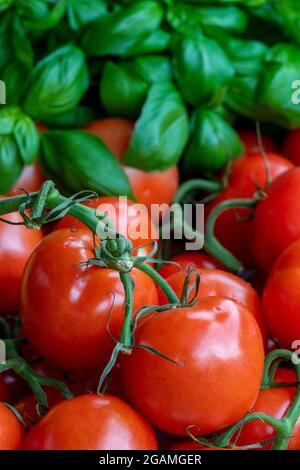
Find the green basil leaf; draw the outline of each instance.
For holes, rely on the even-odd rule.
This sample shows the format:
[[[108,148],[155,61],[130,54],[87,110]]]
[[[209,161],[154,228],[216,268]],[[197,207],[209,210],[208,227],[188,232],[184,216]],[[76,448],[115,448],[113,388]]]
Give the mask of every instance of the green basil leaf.
[[[155,31],[148,36],[144,39],[130,47],[120,56],[125,57],[123,58],[130,57],[141,55],[148,54],[160,53],[164,51],[169,47],[170,41],[170,34],[162,29],[158,29],[160,30]]]
[[[265,59],[265,66],[263,70],[259,88],[258,102],[268,110],[273,115],[272,122],[277,123],[285,127],[291,128],[300,126],[300,107],[294,104],[292,100],[293,83],[299,79],[300,75],[300,49],[292,44],[281,43],[273,47]]]
[[[94,109],[82,106],[76,106],[76,107],[66,112],[53,117],[43,122],[47,127],[52,128],[60,129],[81,128],[85,125],[91,121],[95,120],[99,115]]]
[[[287,35],[299,45],[300,45],[300,6],[299,1],[291,0],[286,0],[283,2],[275,2],[274,6],[280,16],[282,21],[282,25]]]
[[[147,99],[143,107],[141,115],[136,124],[134,132],[127,152],[123,160],[124,164],[148,171],[161,170],[165,169],[177,163],[188,140],[189,130],[188,118],[186,109],[180,95],[174,85],[170,82],[154,83],[149,91]]]
[[[106,111],[111,115],[127,117],[132,118],[136,118],[140,112],[147,95],[148,87],[147,83],[135,73],[133,71],[130,66],[123,64],[115,64],[112,62],[107,62],[104,69],[100,84],[100,94],[101,102]]]
[[[0,12],[1,12],[8,9],[9,8],[13,5],[14,1],[15,0],[0,0]]]
[[[12,49],[11,38],[11,29],[10,29],[12,17],[13,16],[9,13],[0,14],[0,69],[10,60],[13,53]]]
[[[104,15],[107,11],[107,6],[104,0],[68,0],[67,12],[68,16],[68,21],[70,26],[72,30],[76,31],[80,29],[87,24],[99,18]]]
[[[67,111],[75,107],[79,102],[87,90],[89,82],[87,67],[84,54],[80,49],[72,45],[67,45],[53,52],[36,65],[31,75],[31,78],[24,98],[23,105],[26,112],[34,118],[42,121]]]
[[[172,70],[171,63],[169,58],[165,56],[154,55],[152,56],[144,56],[136,58],[130,64],[135,73],[145,80],[149,84],[157,82],[172,80]]]
[[[183,166],[185,174],[189,175],[205,173],[206,174],[212,174],[217,172],[224,168],[230,159],[242,154],[244,149],[239,137],[231,125],[221,117],[221,115],[212,110],[198,109],[193,118],[193,129],[191,138],[188,146],[183,158]]]
[[[161,5],[154,1],[137,1],[127,7],[114,13],[107,14],[89,26],[82,40],[82,46],[88,55],[96,56],[115,55],[123,55],[132,47],[138,44],[158,28],[163,18],[163,10]]]
[[[67,0],[59,0],[54,3],[52,0],[17,0],[17,14],[22,18],[22,22],[27,29],[31,31],[45,31],[55,27],[59,24],[65,14],[67,5]]]
[[[14,138],[8,135],[2,135],[0,132],[0,176],[1,174],[0,183],[0,193],[5,194],[13,185],[17,181],[20,176],[22,171],[23,165],[19,157],[18,151],[14,141]],[[1,126],[1,120],[0,123]]]
[[[192,37],[187,37],[177,36],[174,41],[172,51],[173,49],[175,75],[179,85],[182,94],[189,103],[195,106],[208,101],[213,97],[217,90],[225,85],[231,80],[234,75],[234,70],[228,58],[222,48],[213,40],[201,35],[195,35]]]
[[[99,194],[110,195],[125,195],[132,198],[131,189],[127,177],[114,156],[99,138],[86,132],[77,130],[63,130],[59,131],[50,131],[42,134],[41,139],[41,161],[45,172],[61,187],[66,191],[71,193],[78,192],[82,190],[92,190]]]

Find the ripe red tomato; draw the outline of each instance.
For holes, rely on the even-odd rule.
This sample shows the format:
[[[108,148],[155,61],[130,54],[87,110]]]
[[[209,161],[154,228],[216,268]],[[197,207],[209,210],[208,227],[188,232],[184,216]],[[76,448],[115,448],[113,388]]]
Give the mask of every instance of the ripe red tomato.
[[[241,157],[234,160],[228,183],[228,188],[223,191],[220,195],[207,205],[206,214],[208,216],[214,207],[224,201],[232,199],[247,198],[252,198],[257,189],[265,187],[267,180],[267,174],[264,161],[260,153],[247,158]],[[227,210],[217,218],[215,229],[215,233],[216,237],[222,244],[225,247],[247,266],[253,265],[253,260],[250,249],[252,237],[253,225],[252,217],[254,212],[250,209],[244,208],[243,209]],[[280,156],[272,153],[267,153],[267,159],[272,180],[293,167],[292,163]]]
[[[86,267],[81,265],[94,257],[92,234],[85,230],[79,230],[71,235],[68,229],[56,231],[46,237],[32,255],[25,269],[22,285],[21,304],[21,313],[26,336],[39,355],[48,359],[59,369],[95,369],[106,363],[114,344],[107,331],[107,319],[110,314],[109,328],[112,335],[118,339],[124,316],[124,289],[117,271],[93,266]],[[131,275],[135,283],[134,296],[134,309],[147,305],[157,304],[157,292],[155,284],[147,275],[134,268]]]
[[[109,395],[100,396],[94,395],[87,395],[64,401],[57,405],[30,431],[25,440],[23,448],[27,450],[153,450],[157,449],[157,442],[153,431],[150,426],[141,415],[120,399]]]
[[[10,190],[8,194],[10,196],[14,196],[18,194],[23,194],[24,190],[28,192],[34,192],[39,190],[45,180],[45,179],[41,171],[40,165],[38,161],[35,161],[34,163],[28,166],[25,166],[20,177]]]
[[[296,167],[281,175],[271,184],[267,193],[267,197],[259,202],[256,208],[253,224],[252,250],[254,259],[257,265],[268,272],[277,258],[288,245],[300,237],[300,219],[298,216],[300,212],[300,168]]]
[[[172,275],[179,272],[186,271],[190,267],[212,269],[222,269],[222,265],[217,261],[210,256],[204,253],[190,252],[184,252],[171,258],[170,257],[170,261],[177,264],[166,264],[161,268],[159,270],[160,275],[166,279]]]
[[[19,307],[21,279],[25,265],[34,248],[39,244],[42,239],[42,235],[41,231],[28,230],[25,226],[14,226],[0,221],[0,296],[1,300],[0,305],[0,315],[17,314]],[[12,213],[3,217],[11,222],[20,222],[22,219],[19,213]]]
[[[257,324],[252,315],[243,305],[222,297],[205,297],[199,306],[178,308],[162,313],[153,312],[140,323],[136,331],[136,344],[150,346],[178,363],[176,364],[142,349],[136,347],[130,356],[121,357],[121,369],[126,395],[134,406],[159,429],[171,434],[186,435],[186,428],[191,425],[195,425],[195,433],[200,435],[217,431],[234,423],[243,417],[252,407],[258,394],[263,371],[264,355],[262,338]]]
[[[263,293],[263,308],[266,321],[271,334],[279,341],[280,346],[288,349],[292,348],[293,342],[300,339],[300,318],[299,314],[300,304],[300,292],[298,287],[300,280],[300,238],[287,247],[276,261],[272,269]]]
[[[276,387],[273,388],[261,390],[252,411],[254,413],[261,412],[278,419],[282,419],[286,414],[294,397],[296,388],[292,387]],[[274,427],[260,420],[255,420],[246,424],[242,427],[237,441],[238,445],[243,446],[254,444],[273,439],[275,435]],[[297,381],[295,371],[284,369],[278,369],[276,375],[276,381],[284,383],[292,383]],[[300,417],[299,417],[288,444],[288,450],[300,450]],[[264,451],[272,447],[272,442],[263,447]]]
[[[227,450],[238,450],[237,448],[231,447],[226,448],[210,447],[199,444],[191,439],[182,441],[175,445],[170,448],[170,450],[174,450],[178,451],[185,450],[206,451],[206,450],[210,451]]]
[[[22,425],[18,420],[12,411],[7,408],[4,404],[0,403],[0,450],[17,450],[21,448],[22,443],[24,435],[24,429]]]
[[[205,268],[199,270],[200,274],[200,285],[195,304],[201,306],[202,302],[205,297],[220,296],[227,297],[245,306],[254,316],[265,338],[265,328],[261,310],[261,303],[258,295],[251,285],[237,276],[231,273],[215,269],[203,269]],[[171,287],[180,298],[183,287],[185,278],[185,272],[179,272],[166,279]],[[161,305],[167,303],[167,299],[161,290],[159,290],[159,301]],[[190,294],[189,298],[190,300],[193,296],[195,292],[193,289]]]
[[[177,165],[163,171],[147,172],[127,166],[122,166],[128,177],[135,196],[137,201],[145,205],[150,210],[152,204],[171,204],[179,185],[179,173]],[[89,123],[85,129],[101,138],[120,162],[128,147],[134,128],[134,122],[120,118],[107,118],[105,119],[97,120]]]
[[[245,149],[245,154],[250,155],[260,153],[260,149],[258,143],[258,138],[256,132],[251,131],[247,130],[238,130],[238,134],[243,142]],[[276,153],[277,146],[271,138],[266,135],[262,136],[262,141],[265,152],[271,152],[275,151]]]
[[[296,129],[289,130],[289,131],[283,144],[282,153],[297,166],[300,165],[300,128],[296,128]]]
[[[146,255],[153,249],[150,243],[158,238],[157,230],[150,218],[146,210],[141,212],[137,205],[125,198],[111,197],[101,197],[85,202],[85,205],[89,206],[100,212],[104,212],[109,217],[117,231],[131,240],[134,247],[138,247],[149,243],[149,246],[141,248],[135,254],[142,256]],[[67,215],[56,224],[54,228],[55,230],[67,228],[74,229],[86,229],[88,230],[86,226],[71,216]]]

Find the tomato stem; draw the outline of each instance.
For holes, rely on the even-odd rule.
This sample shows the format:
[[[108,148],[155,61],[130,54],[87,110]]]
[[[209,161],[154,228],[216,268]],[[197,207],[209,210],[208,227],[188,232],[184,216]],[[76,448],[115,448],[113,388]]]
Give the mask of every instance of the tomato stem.
[[[187,194],[193,191],[203,191],[211,193],[217,193],[221,191],[223,187],[223,183],[216,181],[211,181],[203,179],[193,179],[183,183],[179,188],[176,194],[173,202],[178,203],[182,202]]]
[[[131,330],[133,307],[133,295],[134,283],[129,273],[124,273],[120,272],[119,275],[121,280],[124,287],[125,295],[125,310],[124,321],[120,337],[120,341],[124,346],[124,348],[132,349],[132,334]]]
[[[153,279],[153,280],[162,290],[171,304],[178,304],[180,303],[180,299],[179,299],[174,291],[168,283],[157,271],[147,264],[143,263],[144,264],[137,265],[137,268],[145,273],[150,277]]]

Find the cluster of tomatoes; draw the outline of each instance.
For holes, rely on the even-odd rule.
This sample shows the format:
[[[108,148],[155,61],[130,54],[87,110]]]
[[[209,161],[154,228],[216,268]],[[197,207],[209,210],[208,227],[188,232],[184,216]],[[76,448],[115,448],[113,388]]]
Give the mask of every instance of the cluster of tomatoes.
[[[272,140],[264,139],[265,158],[260,154],[255,134],[241,132],[247,152],[233,162],[225,189],[207,204],[207,217],[218,203],[228,200],[257,198],[255,208],[231,209],[218,216],[215,229],[216,238],[247,267],[256,269],[250,283],[231,273],[219,262],[204,253],[184,252],[172,258],[173,264],[166,264],[159,271],[180,299],[190,264],[200,273],[200,288],[189,290],[185,305],[162,312],[153,311],[139,320],[135,334],[135,346],[130,354],[122,354],[107,383],[104,395],[96,393],[99,377],[109,359],[123,325],[125,292],[118,272],[105,267],[87,266],[86,262],[94,257],[94,236],[85,226],[69,216],[42,230],[34,231],[0,221],[0,315],[15,325],[18,312],[23,324],[16,337],[26,337],[28,343],[19,347],[19,353],[36,373],[59,380],[68,386],[74,397],[66,400],[56,388],[45,387],[49,410],[39,406],[27,383],[12,370],[0,374],[0,445],[0,449],[39,449],[43,450],[86,449],[144,449],[203,449],[201,445],[188,437],[188,433],[198,437],[220,432],[243,419],[248,412],[262,412],[280,420],[285,416],[295,396],[296,386],[280,386],[260,390],[266,352],[277,347],[292,349],[300,336],[300,217],[300,167],[300,132],[291,131],[280,156]],[[136,198],[149,207],[154,203],[171,203],[179,184],[178,168],[152,173],[125,167]],[[126,120],[107,119],[89,124],[87,129],[102,138],[121,162],[134,126]],[[134,267],[131,273],[134,283],[133,310],[137,311],[145,306],[160,306],[169,302],[165,294],[146,273]],[[271,448],[276,431],[266,422],[255,420],[241,427],[231,447],[257,445],[265,441],[264,449]],[[115,198],[104,197],[88,203],[96,208],[108,203],[117,210],[111,216],[118,232],[125,232],[124,222],[139,216],[134,205]],[[36,164],[27,168],[10,194],[14,195],[20,187],[30,191],[37,190],[44,179]],[[297,378],[293,369],[280,367],[275,374],[275,382],[295,384]],[[289,449],[300,449],[300,417],[287,444]],[[141,255],[147,255],[151,249],[145,240],[136,239],[131,241]],[[21,222],[21,216],[16,212],[4,217],[11,222]],[[150,354],[150,349],[161,354]]]

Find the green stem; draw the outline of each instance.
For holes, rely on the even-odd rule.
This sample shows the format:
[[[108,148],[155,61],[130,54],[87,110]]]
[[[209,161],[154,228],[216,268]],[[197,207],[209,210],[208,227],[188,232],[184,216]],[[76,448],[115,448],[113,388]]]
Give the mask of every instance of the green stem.
[[[46,181],[41,188],[41,189],[38,195],[35,199],[33,205],[31,216],[33,219],[41,217],[45,208],[49,194],[54,188],[54,183],[51,181]]]
[[[205,236],[205,240],[204,249],[216,259],[222,263],[226,267],[233,272],[240,273],[244,268],[241,262],[235,257],[215,238],[214,233],[216,221],[219,215],[226,211],[226,210],[240,208],[254,208],[258,201],[251,199],[233,199],[231,200],[223,201],[213,209],[208,218],[206,222]]]
[[[211,193],[216,193],[221,191],[223,187],[222,183],[217,181],[213,181],[201,179],[193,179],[183,183],[179,188],[176,194],[173,202],[178,203],[182,202],[185,197],[189,192],[196,191],[203,191]]]
[[[32,200],[33,205],[35,201],[39,194],[39,192],[34,192],[36,193],[30,193],[28,196],[27,194],[15,196],[3,199],[0,200],[0,216],[19,211],[20,204],[21,205],[25,203],[28,202],[30,196]]]
[[[174,291],[168,283],[157,271],[147,264],[141,264],[137,266],[137,270],[138,269],[145,273],[150,277],[153,279],[153,280],[162,290],[171,304],[178,304],[180,303],[180,299],[179,299]]]
[[[132,321],[133,305],[133,281],[129,273],[119,273],[120,278],[123,284],[125,293],[125,313],[123,325],[120,337],[120,341],[124,346],[126,348],[131,349],[132,345],[131,325]]]

